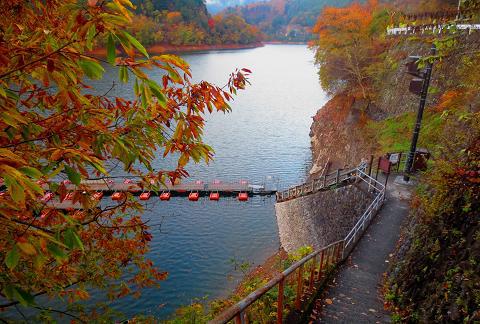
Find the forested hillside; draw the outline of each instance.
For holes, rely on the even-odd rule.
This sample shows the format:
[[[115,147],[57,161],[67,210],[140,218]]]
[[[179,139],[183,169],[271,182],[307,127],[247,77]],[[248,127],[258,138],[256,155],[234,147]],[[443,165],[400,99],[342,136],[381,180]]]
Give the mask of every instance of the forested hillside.
[[[262,32],[266,34],[269,40],[290,41],[305,41],[310,40],[311,36],[310,30],[315,23],[320,13],[325,6],[343,6],[353,1],[349,0],[269,0],[231,8],[227,9],[226,12],[237,14],[244,18],[247,23],[257,26]]]
[[[419,67],[423,68],[429,62],[433,63],[433,75],[419,139],[419,147],[427,148],[432,154],[433,158],[427,171],[414,177],[418,184],[408,221],[404,228],[385,283],[385,304],[393,313],[393,322],[412,323],[477,323],[480,319],[480,265],[479,261],[480,251],[480,186],[480,98],[478,90],[480,86],[480,36],[478,32],[447,32],[391,36],[386,36],[385,29],[390,25],[453,24],[479,22],[480,2],[476,0],[462,1],[461,12],[457,14],[457,1],[398,1],[382,5],[375,1],[351,5],[346,8],[329,8],[323,11],[314,28],[315,38],[311,45],[315,49],[321,84],[333,97],[315,116],[311,134],[315,165],[321,166],[329,159],[355,164],[369,152],[375,155],[408,150],[420,96],[408,92],[411,77],[406,72],[405,64],[410,55],[420,55]],[[428,55],[433,44],[437,47],[437,55]]]
[[[257,28],[246,23],[243,18],[233,14],[226,14],[211,16],[203,0],[137,0],[133,2],[136,6],[135,14],[128,30],[145,46],[162,45],[172,46],[213,45],[244,45],[258,43],[262,38],[261,34]]]

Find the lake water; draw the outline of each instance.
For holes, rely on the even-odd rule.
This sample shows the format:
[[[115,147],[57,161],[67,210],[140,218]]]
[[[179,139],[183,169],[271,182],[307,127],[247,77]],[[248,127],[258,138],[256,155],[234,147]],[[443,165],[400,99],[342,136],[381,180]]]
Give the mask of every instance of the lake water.
[[[311,118],[327,99],[319,84],[313,61],[313,53],[304,45],[269,45],[260,48],[229,51],[215,51],[180,55],[190,64],[195,81],[206,80],[223,86],[233,69],[246,67],[252,70],[251,81],[252,85],[240,93],[232,104],[233,111],[227,114],[219,113],[208,116],[204,138],[215,150],[215,160],[208,165],[190,165],[187,169],[193,179],[207,181],[218,179],[225,181],[236,181],[247,178],[251,183],[274,182],[283,187],[295,184],[305,179],[311,159],[309,132]],[[139,313],[166,318],[178,307],[204,297],[213,298],[227,296],[241,278],[241,272],[235,270],[232,260],[258,265],[280,248],[274,208],[274,197],[253,197],[246,203],[241,203],[232,198],[224,198],[219,202],[211,202],[205,199],[192,203],[185,198],[179,197],[167,202],[160,202],[156,199],[148,203],[144,218],[163,225],[152,229],[153,239],[148,257],[161,269],[169,272],[168,279],[161,283],[160,289],[146,289],[139,299],[127,298],[117,301],[113,306],[131,316]],[[102,83],[97,84],[97,91],[107,90],[117,75],[116,71],[108,70]],[[130,87],[116,87],[114,94],[131,97]],[[158,169],[163,168],[166,161],[158,160]],[[152,72],[151,76],[159,80],[162,75]]]
[[[252,183],[262,183],[267,179],[284,187],[298,183],[305,179],[309,168],[311,155],[309,133],[312,117],[327,99],[319,84],[313,61],[313,53],[304,45],[268,45],[260,48],[229,51],[214,51],[181,55],[191,66],[195,80],[205,80],[221,85],[225,83],[230,72],[237,68],[248,68],[252,70],[251,81],[252,85],[240,93],[232,104],[233,112],[228,114],[218,113],[208,116],[204,139],[216,152],[214,161],[208,165],[191,165],[187,168],[193,180],[210,181],[217,178],[227,182],[247,179]],[[166,318],[178,307],[203,297],[214,298],[228,295],[241,278],[241,273],[235,270],[231,260],[258,265],[280,248],[274,208],[274,197],[254,197],[244,204],[232,198],[223,198],[218,202],[211,202],[204,198],[197,202],[191,202],[179,196],[168,202],[160,202],[157,198],[148,203],[144,218],[163,225],[152,228],[153,239],[149,256],[161,270],[169,272],[168,279],[161,283],[160,289],[145,289],[140,299],[124,298],[111,305],[129,315],[143,314]],[[95,83],[95,89],[100,93],[109,89],[113,79],[118,80],[116,70],[108,69],[103,81]],[[131,98],[132,92],[130,87],[123,85],[115,88],[111,94]],[[156,167],[162,169],[171,162],[158,159]],[[160,81],[161,75],[153,71],[150,76]]]

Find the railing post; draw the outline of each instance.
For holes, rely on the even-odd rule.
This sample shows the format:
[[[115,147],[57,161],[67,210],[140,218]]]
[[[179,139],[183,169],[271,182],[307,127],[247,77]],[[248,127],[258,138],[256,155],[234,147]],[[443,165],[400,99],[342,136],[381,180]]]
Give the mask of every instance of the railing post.
[[[325,250],[323,249],[321,253],[320,262],[318,273],[318,277],[317,277],[318,279],[316,280],[320,281],[322,276],[323,266],[324,258],[324,254]]]
[[[369,176],[371,176],[372,167],[374,156],[372,155],[371,154],[370,159],[368,173]]]
[[[303,264],[298,268],[297,287],[295,304],[295,308],[299,311],[301,308],[301,296],[303,292],[303,274],[304,266]]]
[[[313,291],[314,281],[314,275],[317,259],[317,255],[315,255],[312,261],[312,264],[310,272],[309,285],[309,291],[311,292]]]
[[[235,317],[235,324],[242,324],[242,314],[244,313],[238,313]]]
[[[397,168],[397,173],[399,172],[400,168],[401,161],[402,157],[402,152],[399,153]]]
[[[378,175],[380,167],[380,163],[381,157],[378,158],[377,167],[375,179],[376,180],[378,179]]]
[[[334,246],[330,246],[328,249],[328,264],[331,265],[333,264],[334,252],[334,248],[335,248]]]
[[[327,254],[327,266],[330,266],[332,263],[332,247],[331,245],[328,249]]]
[[[327,187],[326,186],[327,175],[326,174],[323,178],[323,188]]]
[[[343,240],[342,242],[338,244],[337,255],[337,264],[340,260],[340,257],[342,249],[343,244]]]
[[[336,174],[336,183],[338,186],[339,181],[340,171],[340,169],[337,169]]]
[[[284,286],[285,280],[286,279],[282,278],[279,283],[278,286],[278,290],[277,309],[277,324],[282,324],[283,322],[283,308],[284,290]]]

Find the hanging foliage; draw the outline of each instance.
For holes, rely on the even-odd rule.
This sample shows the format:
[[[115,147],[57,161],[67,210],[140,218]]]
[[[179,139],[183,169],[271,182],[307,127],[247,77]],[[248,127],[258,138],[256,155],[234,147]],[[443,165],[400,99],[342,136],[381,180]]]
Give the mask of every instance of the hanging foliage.
[[[87,287],[106,288],[111,299],[123,296],[166,279],[166,273],[159,271],[150,260],[144,258],[151,235],[141,217],[141,206],[130,194],[125,194],[120,202],[101,208],[97,203],[95,193],[87,190],[82,181],[91,178],[101,179],[108,176],[107,163],[113,163],[127,172],[144,178],[144,186],[161,187],[165,182],[189,175],[184,168],[189,161],[209,161],[213,155],[212,148],[202,141],[205,114],[215,111],[227,112],[233,95],[248,84],[248,69],[233,72],[225,86],[221,87],[205,82],[193,83],[188,63],[173,55],[149,56],[143,45],[123,29],[133,19],[130,11],[133,7],[129,0],[98,1],[54,0],[5,0],[0,9],[0,144],[0,261],[1,309],[18,304],[42,309],[34,297],[41,295],[64,298],[71,302],[89,298]],[[105,64],[117,66],[120,82],[133,81],[135,98],[131,100],[93,94],[87,79],[102,79]],[[85,209],[77,212],[53,209],[41,198],[48,192],[63,200],[69,192],[63,178],[78,186],[71,196],[74,203],[81,203]],[[159,155],[173,155],[178,156],[176,169],[154,171],[151,162]],[[87,55],[98,38],[107,39],[107,56],[104,60]],[[165,73],[159,82],[148,77],[145,69],[160,69]],[[136,275],[127,282],[120,280],[125,267],[135,268]],[[88,315],[84,313],[79,318],[85,321]]]

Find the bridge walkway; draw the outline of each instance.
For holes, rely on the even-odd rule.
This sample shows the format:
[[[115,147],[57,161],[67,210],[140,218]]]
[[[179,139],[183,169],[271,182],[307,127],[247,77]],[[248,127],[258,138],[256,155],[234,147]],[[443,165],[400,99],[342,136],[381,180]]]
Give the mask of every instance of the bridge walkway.
[[[340,266],[334,280],[330,282],[322,297],[316,300],[314,309],[311,318],[313,323],[390,323],[390,315],[384,310],[381,289],[383,274],[387,270],[389,255],[393,251],[399,236],[401,225],[408,213],[408,199],[410,195],[409,188],[403,185],[395,184],[392,178],[387,185],[387,198],[382,208],[352,252],[348,259]]]

